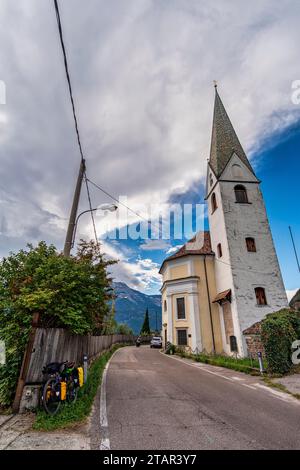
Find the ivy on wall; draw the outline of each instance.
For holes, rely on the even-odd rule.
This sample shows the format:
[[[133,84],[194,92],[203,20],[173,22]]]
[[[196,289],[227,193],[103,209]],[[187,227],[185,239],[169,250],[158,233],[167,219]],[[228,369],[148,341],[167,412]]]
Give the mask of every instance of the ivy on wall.
[[[269,372],[277,374],[282,374],[286,373],[291,369],[292,365],[291,357],[292,353],[291,344],[296,339],[300,339],[300,314],[289,309],[283,309],[279,311],[268,315],[262,322],[261,336],[265,351]]]

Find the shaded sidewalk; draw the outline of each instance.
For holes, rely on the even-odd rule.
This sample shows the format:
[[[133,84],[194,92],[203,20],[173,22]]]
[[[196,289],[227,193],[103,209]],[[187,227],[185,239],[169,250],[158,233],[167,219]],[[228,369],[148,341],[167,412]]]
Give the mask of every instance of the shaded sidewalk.
[[[88,432],[88,424],[84,424],[73,428],[49,432],[32,431],[32,426],[35,416],[31,413],[26,414],[10,415],[0,415],[0,450],[90,450],[90,440]]]

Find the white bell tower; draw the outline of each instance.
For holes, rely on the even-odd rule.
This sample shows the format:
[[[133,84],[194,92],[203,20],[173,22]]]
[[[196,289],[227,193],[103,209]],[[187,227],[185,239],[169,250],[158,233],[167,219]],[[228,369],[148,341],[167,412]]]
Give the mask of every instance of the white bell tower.
[[[229,354],[237,350],[238,354],[243,356],[247,354],[245,341],[242,332],[254,323],[264,318],[266,314],[287,306],[288,303],[261,191],[259,187],[260,183],[255,174],[240,143],[215,86],[215,99],[211,145],[207,176],[207,197],[209,222],[212,248],[215,254],[215,263],[216,285],[218,294],[215,300],[219,305],[224,351]]]

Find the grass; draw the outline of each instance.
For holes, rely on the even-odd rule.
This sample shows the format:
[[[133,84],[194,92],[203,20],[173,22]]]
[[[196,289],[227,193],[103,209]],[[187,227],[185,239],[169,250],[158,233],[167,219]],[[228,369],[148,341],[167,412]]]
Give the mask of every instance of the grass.
[[[202,353],[198,354],[190,354],[182,352],[178,352],[177,354],[181,356],[195,361],[227,368],[238,371],[253,375],[260,375],[259,364],[257,360],[252,360],[249,358],[236,358],[228,356],[216,355],[207,355]]]
[[[83,387],[79,390],[77,402],[73,404],[64,403],[59,410],[57,415],[51,416],[41,409],[38,410],[35,421],[32,428],[39,431],[50,431],[70,427],[83,422],[89,415],[91,411],[94,399],[96,395],[99,386],[102,380],[103,371],[109,359],[116,350],[125,345],[114,345],[110,350],[104,353],[92,363],[89,369],[87,380]]]

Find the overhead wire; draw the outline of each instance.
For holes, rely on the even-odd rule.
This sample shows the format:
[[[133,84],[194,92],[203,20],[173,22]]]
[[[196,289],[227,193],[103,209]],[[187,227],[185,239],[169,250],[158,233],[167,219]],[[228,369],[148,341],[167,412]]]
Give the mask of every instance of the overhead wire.
[[[70,99],[71,103],[74,122],[76,135],[81,158],[81,162],[84,166],[84,178],[86,187],[89,206],[93,228],[96,244],[99,245],[94,216],[93,213],[91,199],[86,172],[86,165],[81,142],[78,123],[72,89],[71,81],[68,64],[66,50],[64,41],[61,21],[59,9],[57,0],[54,0],[54,6],[56,14],[57,23],[59,34],[60,42],[63,54],[64,65],[66,77],[68,85]]]
[[[90,192],[87,177],[85,172],[84,179],[85,181],[88,198],[90,210],[91,218],[94,232],[95,240],[98,247],[99,245],[97,234],[95,222],[92,205],[91,200]]]
[[[58,28],[61,46],[63,54],[64,64],[65,70],[69,91],[70,98],[71,102],[74,121],[76,134],[81,157],[82,160],[84,160],[83,152],[81,142],[77,118],[74,101],[72,88],[67,59],[66,50],[63,35],[61,22],[59,9],[57,0],[54,0],[54,5],[55,9]]]

